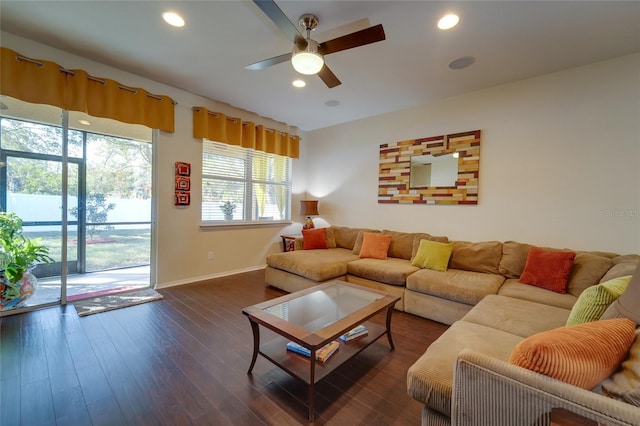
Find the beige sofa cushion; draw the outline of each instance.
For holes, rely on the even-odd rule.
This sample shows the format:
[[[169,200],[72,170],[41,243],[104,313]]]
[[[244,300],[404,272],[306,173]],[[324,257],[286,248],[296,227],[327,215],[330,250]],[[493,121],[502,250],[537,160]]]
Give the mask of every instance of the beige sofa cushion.
[[[626,256],[619,256],[619,258],[624,258],[625,260],[620,262],[616,262],[617,258],[613,258],[614,265],[606,273],[600,280],[600,283],[606,282],[612,279],[618,278],[624,276],[633,274],[637,266],[640,261],[640,256],[631,255],[634,257]]]
[[[408,260],[393,258],[389,258],[384,260],[368,258],[364,258],[347,263],[347,270],[348,274],[367,279],[393,285],[405,286],[407,277],[413,273],[419,270],[419,268],[412,266]]]
[[[353,254],[351,250],[338,248],[333,249],[315,250],[302,250],[268,255],[266,261],[268,266],[295,274],[309,279],[315,281],[320,282],[346,275],[347,271],[347,263],[353,260],[357,260],[358,256]]]
[[[611,258],[605,257],[587,252],[578,252],[574,260],[572,271],[569,278],[567,286],[567,292],[575,296],[579,296],[586,289],[591,286],[598,284],[607,271],[613,266],[613,262]]]
[[[492,294],[496,294],[504,281],[504,277],[500,275],[482,273],[450,269],[445,272],[426,269],[421,269],[407,277],[407,289],[471,305],[474,305],[487,295]]]
[[[414,233],[399,232],[387,230],[383,230],[382,233],[386,235],[391,235],[392,238],[388,253],[390,257],[408,260],[410,260],[412,256],[413,245],[413,241],[416,234]]]
[[[494,274],[500,274],[499,267],[502,256],[502,243],[497,241],[481,242],[476,243],[461,241],[454,241],[452,255],[450,261],[450,268],[455,269]]]
[[[521,283],[516,279],[507,279],[502,285],[498,293],[500,295],[526,300],[552,306],[554,306],[570,310],[577,299],[577,297],[569,293],[563,294],[558,293],[530,285]]]
[[[337,226],[331,226],[337,248],[343,248],[351,250],[354,248],[359,231],[370,232],[379,232],[379,231],[371,229],[353,228],[349,227]]]
[[[428,407],[434,409],[446,415],[450,415],[453,378],[456,357],[463,349],[468,348],[504,361],[508,360],[513,348],[524,338],[509,333],[466,321],[457,321],[450,328],[428,347],[426,351],[409,369],[407,375],[407,392],[413,398],[424,403]]]
[[[488,295],[483,299],[469,312],[461,320],[471,322],[525,337],[544,331],[565,326],[570,310],[529,301],[497,295]]]
[[[429,234],[425,233],[416,233],[418,234],[413,234],[414,236],[412,248],[411,260],[413,260],[418,252],[421,240],[426,239],[432,241],[443,243],[449,243],[448,237],[444,236],[433,236]]]

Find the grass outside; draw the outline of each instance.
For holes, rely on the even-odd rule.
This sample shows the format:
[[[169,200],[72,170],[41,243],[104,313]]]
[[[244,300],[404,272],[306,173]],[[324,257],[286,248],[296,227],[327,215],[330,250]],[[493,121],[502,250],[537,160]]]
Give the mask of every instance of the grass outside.
[[[114,229],[94,232],[92,239],[87,238],[86,253],[86,272],[92,272],[110,269],[150,264],[150,229]],[[61,251],[62,245],[61,232],[52,232],[24,233],[28,238],[40,237],[42,244],[49,248],[49,255],[57,262],[61,262]],[[77,260],[77,232],[70,232],[68,238],[68,260]]]

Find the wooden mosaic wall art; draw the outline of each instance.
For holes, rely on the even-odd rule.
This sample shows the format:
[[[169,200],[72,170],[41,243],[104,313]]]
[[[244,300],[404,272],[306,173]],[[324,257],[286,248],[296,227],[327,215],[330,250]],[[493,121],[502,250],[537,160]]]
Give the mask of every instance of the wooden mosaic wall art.
[[[378,203],[393,204],[457,204],[474,205],[478,204],[479,170],[479,161],[481,130],[402,141],[380,145],[379,168]],[[448,154],[458,152],[458,173],[455,187],[432,187],[410,188],[411,156]]]

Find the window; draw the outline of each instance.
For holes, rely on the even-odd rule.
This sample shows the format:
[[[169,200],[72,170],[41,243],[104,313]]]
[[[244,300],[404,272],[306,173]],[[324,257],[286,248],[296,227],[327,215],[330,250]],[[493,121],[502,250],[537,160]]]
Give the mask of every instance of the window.
[[[242,222],[261,222],[290,220],[291,190],[291,159],[287,157],[220,143],[203,140],[202,217],[203,222],[233,221]]]

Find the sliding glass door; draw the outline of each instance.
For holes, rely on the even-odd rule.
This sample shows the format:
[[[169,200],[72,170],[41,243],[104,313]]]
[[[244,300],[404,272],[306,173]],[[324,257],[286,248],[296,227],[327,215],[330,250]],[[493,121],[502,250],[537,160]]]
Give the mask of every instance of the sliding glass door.
[[[23,221],[23,235],[31,240],[37,238],[48,250],[53,262],[33,265],[30,272],[38,278],[37,291],[16,308],[26,308],[58,303],[101,294],[149,286],[151,255],[152,157],[151,130],[143,126],[136,126],[88,116],[82,113],[66,112],[51,106],[31,104],[2,96],[0,108],[0,205],[3,211],[17,214]]]

